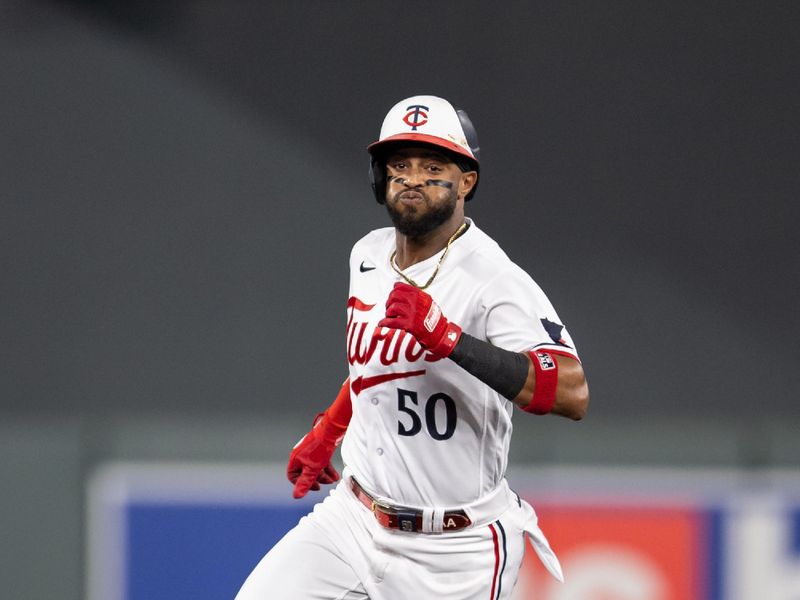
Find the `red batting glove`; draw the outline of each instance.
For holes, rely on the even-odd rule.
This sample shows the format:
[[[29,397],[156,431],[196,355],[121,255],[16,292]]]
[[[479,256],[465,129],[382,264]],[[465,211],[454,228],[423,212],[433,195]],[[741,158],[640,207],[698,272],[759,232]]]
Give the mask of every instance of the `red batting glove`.
[[[386,316],[378,324],[379,326],[405,330],[416,338],[419,343],[432,354],[440,359],[449,356],[461,336],[462,330],[458,325],[449,322],[444,316],[440,308],[427,293],[406,283],[398,282],[394,286],[386,302]]]
[[[337,446],[344,435],[344,431],[326,420],[326,413],[320,413],[315,420],[314,425],[309,433],[304,436],[294,447],[290,455],[287,467],[287,477],[294,485],[293,498],[302,498],[311,490],[320,490],[320,484],[330,484],[340,479],[340,475],[331,463],[331,458]]]

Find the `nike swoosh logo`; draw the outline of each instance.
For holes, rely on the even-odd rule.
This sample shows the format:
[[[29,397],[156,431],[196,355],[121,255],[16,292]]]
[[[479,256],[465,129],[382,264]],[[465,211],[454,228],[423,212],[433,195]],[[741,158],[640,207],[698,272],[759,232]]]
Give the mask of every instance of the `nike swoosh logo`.
[[[376,268],[375,266],[365,266],[365,264],[363,260],[360,266],[360,272],[364,273],[373,270],[377,269]]]
[[[391,373],[387,373],[379,375],[366,377],[359,377],[352,381],[351,388],[357,396],[363,390],[390,381],[423,375],[425,374],[426,370],[418,370],[416,371],[401,372]]]

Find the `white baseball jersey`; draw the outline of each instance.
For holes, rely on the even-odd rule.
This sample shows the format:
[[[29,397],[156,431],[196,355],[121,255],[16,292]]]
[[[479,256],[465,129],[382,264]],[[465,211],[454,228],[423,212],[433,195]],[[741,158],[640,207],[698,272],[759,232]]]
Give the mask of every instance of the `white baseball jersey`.
[[[266,555],[244,583],[236,600],[344,598],[351,600],[415,600],[421,598],[457,598],[465,600],[510,600],[524,554],[526,534],[544,565],[557,580],[563,581],[562,569],[540,528],[534,509],[510,490],[504,480],[511,429],[512,404],[449,359],[434,360],[404,331],[376,327],[385,314],[385,302],[395,282],[402,280],[388,262],[396,244],[394,228],[375,230],[356,243],[351,254],[351,280],[347,314],[347,356],[349,361],[353,414],[341,450],[346,467],[341,482]],[[509,350],[522,351],[541,346],[573,353],[575,348],[542,290],[473,222],[453,244],[428,292],[442,308],[443,314],[473,336]],[[430,517],[430,531],[421,533],[384,528],[350,488],[351,475],[368,491],[393,505],[419,509]],[[464,530],[434,534],[437,510],[463,507],[473,524]],[[436,268],[441,253],[404,271],[417,283],[425,283]]]
[[[395,248],[395,228],[375,229],[355,244],[350,257],[351,272],[346,335],[353,415],[342,445],[342,458],[358,481],[370,491],[398,505],[413,507],[457,507],[475,502],[496,488],[505,475],[512,425],[513,404],[449,359],[435,360],[406,331],[376,327],[385,314],[385,303],[394,284],[404,279],[391,268],[390,258]],[[441,308],[444,316],[474,337],[510,351],[551,348],[578,356],[552,305],[538,285],[501,250],[497,243],[470,221],[470,228],[454,241],[431,285],[425,290]],[[420,286],[428,281],[441,257],[441,252],[403,271]]]

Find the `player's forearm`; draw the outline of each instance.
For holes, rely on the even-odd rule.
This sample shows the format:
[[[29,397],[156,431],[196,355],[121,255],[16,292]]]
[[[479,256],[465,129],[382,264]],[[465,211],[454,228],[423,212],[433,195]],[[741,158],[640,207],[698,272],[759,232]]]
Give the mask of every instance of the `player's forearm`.
[[[463,333],[449,357],[468,372],[511,401],[524,410],[529,410],[537,392],[536,387],[536,371],[528,354],[512,352],[492,345],[467,334]],[[588,389],[582,367],[578,361],[569,357],[552,354],[557,363],[557,379],[555,383],[555,397],[551,405],[544,411],[579,420],[585,415],[588,404]]]
[[[326,417],[331,428],[342,435],[348,426],[352,415],[352,407],[350,395],[350,380],[349,376],[343,383],[334,401],[331,405],[325,412]]]
[[[527,383],[529,372],[530,360],[524,355],[499,348],[463,332],[449,357],[471,374],[506,398],[516,402],[516,398],[522,393]]]

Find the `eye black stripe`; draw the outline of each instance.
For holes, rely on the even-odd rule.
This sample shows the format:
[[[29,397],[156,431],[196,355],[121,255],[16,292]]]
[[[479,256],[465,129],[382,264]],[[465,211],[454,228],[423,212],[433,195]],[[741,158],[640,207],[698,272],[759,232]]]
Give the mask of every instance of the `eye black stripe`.
[[[430,186],[438,186],[443,187],[447,189],[452,189],[454,183],[444,180],[434,179],[430,179],[425,181],[425,185]]]

